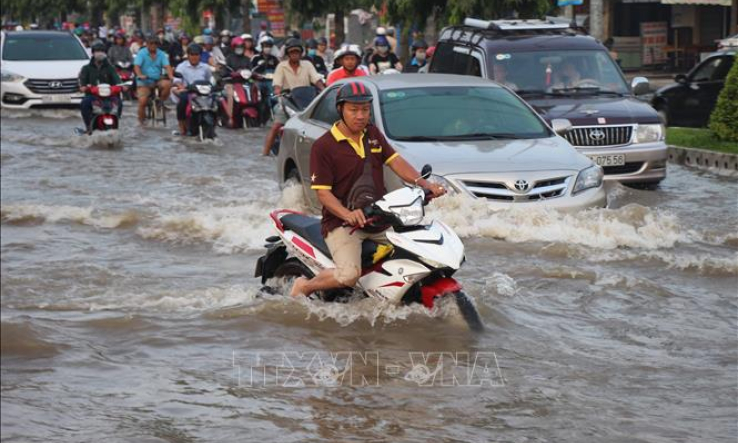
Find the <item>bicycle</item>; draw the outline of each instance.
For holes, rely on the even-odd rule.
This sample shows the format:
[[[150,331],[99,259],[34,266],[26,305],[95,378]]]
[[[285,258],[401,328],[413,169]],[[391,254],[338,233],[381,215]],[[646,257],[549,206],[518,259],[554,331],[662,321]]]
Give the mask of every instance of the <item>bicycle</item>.
[[[155,126],[157,122],[161,122],[162,126],[166,127],[166,108],[163,102],[159,97],[159,91],[157,87],[153,87],[149,95],[146,106],[146,120],[151,123],[151,126]]]

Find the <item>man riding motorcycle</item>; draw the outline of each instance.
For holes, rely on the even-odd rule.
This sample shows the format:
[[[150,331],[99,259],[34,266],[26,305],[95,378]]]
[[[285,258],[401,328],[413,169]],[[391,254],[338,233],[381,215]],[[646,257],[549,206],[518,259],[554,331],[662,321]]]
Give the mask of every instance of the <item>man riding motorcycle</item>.
[[[427,52],[428,47],[427,43],[423,40],[418,39],[413,41],[412,46],[412,53],[413,57],[409,63],[405,66],[402,72],[405,73],[418,73],[420,69],[424,67],[427,63],[426,50]]]
[[[92,106],[95,96],[90,93],[90,87],[102,84],[117,85],[121,83],[120,78],[112,64],[108,61],[104,43],[97,39],[91,46],[92,58],[89,64],[85,65],[80,72],[79,79],[80,91],[86,94],[80,104],[80,111],[84,122],[86,133],[91,133],[92,114],[93,114]],[[122,101],[116,96],[118,108],[117,114],[119,118],[122,111]]]
[[[271,79],[279,63],[279,59],[272,54],[274,44],[272,37],[265,35],[259,39],[259,45],[258,50],[261,52],[251,59],[252,68],[251,69],[262,77],[258,84],[262,100],[262,104],[259,111],[262,120],[262,124],[265,124],[272,114],[272,110],[274,103],[272,96],[273,92],[272,81]]]
[[[108,50],[108,61],[115,67],[119,62],[124,63],[133,63],[133,55],[130,50],[130,49],[126,44],[126,35],[122,32],[117,32],[114,37],[114,43]]]
[[[359,65],[361,58],[361,50],[358,45],[348,45],[338,50],[335,55],[336,62],[340,64],[341,67],[332,71],[328,76],[326,84],[330,85],[341,79],[355,77],[365,76],[369,74]]]
[[[169,96],[173,77],[173,71],[166,53],[158,48],[159,40],[157,37],[148,37],[146,48],[139,51],[134,60],[134,71],[137,77],[138,118],[141,125],[145,125],[145,111],[148,99],[152,88],[159,88],[159,97],[162,102],[166,100]],[[167,73],[167,78],[162,78],[162,72],[164,69]]]
[[[251,69],[251,61],[249,57],[244,54],[245,50],[245,43],[241,37],[236,37],[231,40],[232,52],[226,57],[226,64],[227,68],[223,67],[220,72],[221,77],[225,78],[233,72],[237,72],[243,69]],[[229,126],[233,126],[233,100],[234,88],[232,84],[226,83],[224,86],[227,102],[226,111],[227,116],[230,123]]]
[[[291,38],[286,41],[284,49],[289,59],[279,63],[275,72],[273,81],[274,93],[280,95],[283,89],[293,89],[299,87],[305,87],[313,84],[321,91],[324,87],[322,77],[315,69],[312,63],[302,59],[303,49],[302,44],[298,39]],[[288,118],[283,109],[278,106],[274,116],[275,122],[266,138],[263,150],[261,155],[268,156],[278,132],[286,122]]]
[[[187,89],[190,84],[200,80],[210,82],[212,76],[212,72],[209,65],[201,62],[201,57],[203,50],[201,46],[193,43],[188,46],[187,51],[187,60],[179,65],[176,70],[183,78],[175,78],[175,85],[177,92],[177,96],[179,100],[177,106],[177,118],[179,125],[179,135],[187,135],[187,107],[190,97]]]
[[[361,251],[363,240],[370,239],[379,243],[387,243],[385,231],[366,225],[367,221],[362,209],[386,194],[382,167],[387,164],[403,181],[416,184],[431,191],[436,198],[446,192],[443,187],[427,181],[393,149],[379,129],[370,123],[373,98],[371,91],[361,81],[350,81],[341,87],[336,98],[336,107],[340,120],[312,145],[310,158],[311,188],[315,190],[322,205],[321,231],[331,254],[336,267],[324,270],[309,280],[303,277],[296,279],[290,295],[309,295],[313,292],[355,286],[361,274]]]

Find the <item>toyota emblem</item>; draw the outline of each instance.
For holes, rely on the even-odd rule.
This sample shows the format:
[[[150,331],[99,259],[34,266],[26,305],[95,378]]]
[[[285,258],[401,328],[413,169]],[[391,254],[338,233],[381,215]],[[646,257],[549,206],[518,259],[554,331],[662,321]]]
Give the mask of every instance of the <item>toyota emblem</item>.
[[[63,87],[63,83],[60,81],[50,81],[48,84],[49,87],[52,88],[58,89]]]
[[[590,131],[588,135],[591,140],[599,141],[604,139],[606,136],[605,132],[600,129],[594,129]]]
[[[521,179],[515,181],[514,185],[515,189],[522,192],[523,191],[527,191],[529,187],[529,183],[525,180]]]

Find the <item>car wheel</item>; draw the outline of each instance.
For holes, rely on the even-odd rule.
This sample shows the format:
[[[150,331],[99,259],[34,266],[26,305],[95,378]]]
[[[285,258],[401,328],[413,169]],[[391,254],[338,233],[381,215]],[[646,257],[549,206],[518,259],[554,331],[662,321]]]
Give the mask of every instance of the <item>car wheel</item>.
[[[299,174],[296,168],[291,168],[285,177],[285,186],[288,186],[292,184],[298,184],[300,183],[300,179]]]

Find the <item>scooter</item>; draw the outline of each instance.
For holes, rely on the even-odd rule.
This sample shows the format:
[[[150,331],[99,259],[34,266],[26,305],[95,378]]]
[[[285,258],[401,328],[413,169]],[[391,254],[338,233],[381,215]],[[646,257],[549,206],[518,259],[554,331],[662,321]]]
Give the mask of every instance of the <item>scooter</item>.
[[[317,89],[313,85],[284,90],[281,94],[275,97],[282,97],[278,105],[282,107],[286,115],[290,118],[304,110],[318,94]],[[278,156],[279,148],[281,141],[281,130],[275,138],[274,143],[271,148],[273,155]]]
[[[187,122],[188,134],[194,136],[198,136],[201,142],[207,139],[214,139],[216,136],[215,129],[217,120],[219,93],[210,82],[204,81],[197,81],[188,86],[188,90],[190,97],[187,109]]]
[[[135,76],[131,62],[120,61],[116,63],[116,71],[120,78],[122,83],[130,87],[123,91],[123,98],[126,100],[136,100],[136,89],[134,84]]]
[[[368,240],[362,246],[362,274],[355,289],[372,298],[395,305],[419,303],[430,309],[442,298],[453,297],[462,316],[472,331],[483,331],[483,324],[474,304],[453,276],[465,261],[464,246],[453,230],[437,219],[423,225],[424,208],[433,196],[430,192],[418,187],[405,187],[389,193],[363,210],[369,226],[380,227],[393,227],[385,233],[392,247],[379,259],[377,244]],[[329,250],[321,234],[320,219],[291,210],[281,209],[270,213],[277,234],[266,239],[266,254],[258,259],[254,275],[265,285],[300,277],[312,278],[322,270],[335,267]],[[316,297],[325,301],[345,301],[352,291],[343,289],[319,293]],[[426,164],[422,175],[427,178],[433,170]],[[267,292],[279,292],[278,288],[265,286]]]
[[[90,92],[95,98],[92,103],[92,118],[89,133],[96,131],[105,131],[118,129],[119,125],[119,121],[118,112],[120,103],[120,99],[119,95],[123,89],[121,86],[112,86],[108,84],[102,84],[90,87]]]
[[[261,96],[260,113],[260,125],[265,125],[272,117],[274,108],[277,104],[277,99],[273,93],[273,82],[274,70],[267,68],[267,64],[263,61],[252,68],[252,77],[257,83]]]
[[[228,101],[228,97],[222,97],[220,101],[220,115],[221,121],[231,128],[241,128],[245,125],[250,128],[259,127],[261,123],[259,112],[261,105],[261,94],[258,86],[254,80],[252,71],[248,69],[243,69],[236,71],[232,71],[229,76],[223,76],[223,82],[233,85],[233,102],[232,117],[229,119],[227,111]]]

